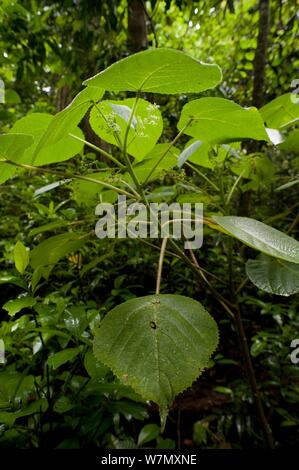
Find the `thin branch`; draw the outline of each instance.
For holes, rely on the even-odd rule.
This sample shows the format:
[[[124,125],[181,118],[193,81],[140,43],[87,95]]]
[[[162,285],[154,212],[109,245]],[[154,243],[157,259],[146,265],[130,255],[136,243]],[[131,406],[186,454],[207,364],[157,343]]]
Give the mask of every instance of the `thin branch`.
[[[115,163],[117,166],[123,169],[125,168],[125,166],[110,154],[104,150],[97,146],[73,134],[69,133],[68,135],[73,138],[79,141],[80,141],[90,148],[98,152]]]
[[[52,174],[64,178],[68,178],[77,179],[94,183],[113,190],[121,194],[127,195],[131,198],[135,199],[136,197],[135,195],[130,193],[127,191],[120,188],[114,186],[106,182],[90,177],[75,174],[71,174],[57,170],[52,170],[47,168],[43,168],[30,165],[17,163],[7,159],[3,160],[3,162],[20,168],[41,173]]]
[[[161,280],[163,264],[164,257],[167,243],[168,238],[163,238],[163,240],[161,246],[159,261],[157,276],[156,287],[156,294],[157,296],[160,292]]]

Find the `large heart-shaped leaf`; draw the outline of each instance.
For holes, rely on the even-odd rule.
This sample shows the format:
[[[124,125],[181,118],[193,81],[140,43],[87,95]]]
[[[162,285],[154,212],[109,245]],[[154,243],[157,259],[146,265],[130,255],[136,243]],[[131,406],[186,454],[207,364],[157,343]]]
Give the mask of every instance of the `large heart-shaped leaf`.
[[[248,260],[246,264],[246,272],[250,280],[260,289],[272,294],[287,296],[299,292],[299,265],[294,263],[290,263],[286,261],[274,258],[261,254],[254,260]]]
[[[95,76],[85,81],[84,85],[101,87],[109,91],[113,91],[117,92],[121,91],[148,92],[170,94],[200,92],[210,88],[214,88],[221,80],[222,76],[220,68],[216,65],[212,64],[204,64],[181,52],[176,50],[164,48],[146,50],[130,56],[117,62]]]
[[[216,323],[200,303],[187,297],[176,295],[152,295],[144,297],[132,299],[118,306],[108,313],[102,322],[95,338],[94,347],[95,356],[102,362],[109,366],[121,381],[127,384],[147,400],[151,400],[159,405],[162,425],[164,426],[168,408],[177,394],[192,384],[206,366],[211,355],[217,346],[218,334]]]
[[[102,101],[100,104],[93,107],[90,114],[90,124],[95,133],[108,142],[123,148],[127,127],[130,120],[131,123],[127,138],[127,152],[132,155],[139,161],[154,147],[162,132],[163,128],[163,123],[161,114],[158,108],[154,105],[142,99],[138,99],[133,118],[130,118],[135,101],[134,97],[120,101]]]
[[[243,108],[232,101],[222,98],[216,98],[210,97],[208,98],[203,98],[191,101],[184,106],[181,115],[178,125],[178,129],[181,130],[187,125],[184,133],[204,142],[208,142],[212,144],[233,142],[247,139],[262,140],[268,141],[269,139],[264,126],[262,118],[256,108]]]
[[[245,217],[227,216],[214,216],[213,220],[227,233],[242,241],[243,243],[268,255],[298,264],[299,264],[299,242],[276,229],[254,219]]]
[[[53,119],[49,122],[48,126],[43,134],[36,147],[33,156],[34,162],[41,160],[43,158],[39,154],[42,149],[52,146],[64,138],[68,137],[69,133],[74,133],[73,131],[79,123],[93,103],[100,100],[104,94],[104,90],[100,88],[91,86],[81,91],[66,108],[55,115]]]
[[[5,182],[15,174],[17,168],[9,164],[1,161],[1,159],[6,159],[14,161],[20,157],[28,147],[32,146],[33,140],[33,136],[21,133],[15,133],[13,134],[4,134],[0,135],[0,180],[0,184]]]
[[[268,127],[272,128],[279,129],[286,127],[293,124],[299,120],[299,108],[298,104],[293,102],[291,93],[287,93],[279,97],[268,103],[259,110],[261,114]]]
[[[31,113],[16,122],[12,128],[12,132],[16,132],[31,133],[34,140],[32,145],[24,151],[23,155],[17,155],[17,161],[24,164],[45,165],[70,159],[81,151],[83,147],[83,143],[71,137],[66,133],[61,139],[43,146],[36,156],[36,150],[43,138],[43,136],[55,118],[51,115],[47,113]],[[82,131],[74,125],[72,128],[72,133],[80,138],[84,138]]]

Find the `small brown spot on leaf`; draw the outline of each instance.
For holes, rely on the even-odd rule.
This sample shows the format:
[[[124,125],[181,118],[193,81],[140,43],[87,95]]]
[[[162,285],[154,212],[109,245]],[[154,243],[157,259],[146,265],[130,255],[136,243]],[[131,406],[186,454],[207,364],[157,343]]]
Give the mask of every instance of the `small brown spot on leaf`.
[[[157,327],[156,323],[153,321],[150,322],[150,326],[152,329],[156,329]]]

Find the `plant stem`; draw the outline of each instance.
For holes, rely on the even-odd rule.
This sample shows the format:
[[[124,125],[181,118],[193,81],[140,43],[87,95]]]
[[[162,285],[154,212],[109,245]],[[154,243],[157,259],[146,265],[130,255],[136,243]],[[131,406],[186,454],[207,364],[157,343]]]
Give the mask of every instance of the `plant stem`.
[[[126,167],[125,166],[110,154],[104,150],[88,141],[70,133],[69,132],[69,136],[79,141],[80,141],[90,148],[98,152],[116,164],[119,168],[123,169]]]
[[[201,177],[207,181],[216,191],[219,191],[219,187],[213,183],[210,179],[194,166],[188,162],[186,162],[186,165],[192,169],[194,171]]]
[[[143,186],[147,183],[154,172],[169,151],[181,136],[190,124],[192,120],[191,118],[187,123],[170,143],[166,150],[158,160],[151,170],[143,184]]]
[[[273,436],[271,428],[269,424],[265,415],[264,408],[261,396],[258,388],[254,369],[249,350],[247,339],[245,333],[240,310],[238,303],[235,303],[235,322],[242,352],[245,360],[245,365],[248,378],[255,400],[257,406],[258,416],[266,439],[268,444],[269,448],[274,449],[275,445]]]
[[[159,261],[157,276],[156,287],[156,294],[157,296],[160,292],[161,281],[163,265],[164,258],[167,242],[168,238],[163,238],[163,240],[161,246]]]
[[[129,133],[132,122],[137,106],[139,98],[138,94],[137,93],[130,115],[127,125],[124,138],[123,149],[123,153],[126,167],[136,187],[139,191],[139,192],[143,194],[142,188],[135,173],[131,163],[130,158],[127,153],[127,145]]]
[[[77,179],[94,183],[116,191],[117,192],[128,196],[134,199],[136,198],[136,196],[120,188],[114,186],[106,182],[90,177],[75,174],[71,174],[57,170],[52,170],[47,168],[43,168],[30,165],[17,163],[7,159],[2,161],[8,164],[16,166],[23,169],[34,171],[42,173],[51,174],[64,178],[68,178]]]

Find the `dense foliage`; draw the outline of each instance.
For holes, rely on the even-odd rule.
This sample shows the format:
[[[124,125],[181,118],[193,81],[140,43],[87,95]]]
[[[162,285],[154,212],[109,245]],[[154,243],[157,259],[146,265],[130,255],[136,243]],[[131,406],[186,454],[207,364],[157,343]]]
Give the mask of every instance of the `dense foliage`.
[[[1,133],[0,137],[1,283],[0,364],[0,446],[35,448],[113,447],[204,448],[288,447],[298,445],[298,354],[292,354],[298,334],[299,250],[298,235],[298,129],[299,107],[294,82],[298,60],[293,42],[298,31],[297,2],[239,1],[68,1],[2,1],[0,10],[1,76],[5,86],[5,102],[0,104]],[[96,238],[99,202],[116,206],[119,194],[151,213],[150,203],[203,203],[203,247],[195,250],[181,238]],[[132,230],[141,230],[140,219],[130,219]]]

